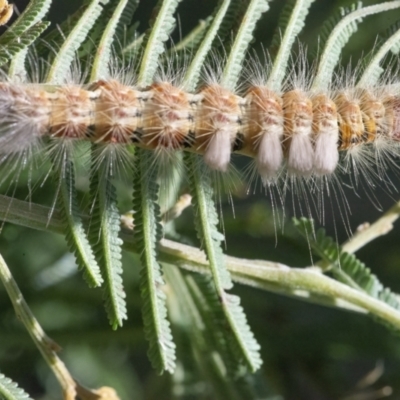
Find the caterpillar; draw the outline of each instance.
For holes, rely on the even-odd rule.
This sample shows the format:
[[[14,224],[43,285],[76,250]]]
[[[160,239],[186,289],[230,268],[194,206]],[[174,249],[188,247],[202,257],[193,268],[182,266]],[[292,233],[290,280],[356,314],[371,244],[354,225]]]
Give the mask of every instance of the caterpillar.
[[[224,173],[229,169],[232,152],[253,158],[256,171],[265,187],[289,187],[288,182],[298,181],[305,184],[310,192],[321,193],[320,182],[338,180],[337,176],[351,174],[351,168],[360,169],[374,182],[386,179],[388,166],[394,165],[399,152],[399,96],[398,83],[389,81],[368,85],[361,76],[359,85],[331,84],[332,88],[320,87],[317,76],[314,81],[297,83],[295,78],[277,89],[271,76],[260,79],[270,68],[254,59],[251,69],[243,74],[247,82],[238,91],[216,79],[206,79],[203,86],[196,90],[187,90],[184,85],[175,83],[168,74],[160,74],[161,78],[148,85],[123,83],[136,81],[132,77],[121,79],[121,73],[114,74],[117,78],[107,77],[78,85],[82,78],[63,85],[18,82],[5,76],[0,86],[0,147],[1,165],[10,162],[25,163],[47,138],[53,139],[76,142],[87,141],[102,145],[137,146],[157,152],[174,152],[182,150],[202,154],[205,164],[212,170]],[[299,75],[314,75],[303,64]],[[212,71],[208,76],[219,75]]]
[[[233,92],[216,83],[206,85],[199,92],[189,93],[167,81],[157,81],[145,89],[123,84],[115,79],[97,81],[84,86],[72,84],[57,86],[4,82],[0,84],[0,118],[2,122],[0,138],[0,155],[4,157],[29,153],[45,138],[69,139],[75,141],[89,141],[99,144],[135,145],[152,150],[163,149],[172,152],[182,150],[200,153],[211,170],[227,172],[233,152],[254,158],[257,170],[264,184],[272,184],[284,166],[291,177],[328,177],[338,170],[340,154],[353,153],[366,150],[372,163],[378,164],[379,148],[390,148],[391,154],[397,154],[400,149],[400,92],[397,83],[392,83],[369,88],[335,89],[328,93],[305,91],[294,88],[279,94],[265,85],[250,85],[243,94]]]
[[[163,185],[162,179],[171,172],[176,154],[183,152],[196,229],[212,275],[210,291],[221,310],[216,319],[229,337],[224,346],[239,367],[244,364],[253,372],[261,366],[259,346],[247,324],[239,299],[228,292],[233,286],[221,245],[225,237],[218,231],[219,219],[211,181],[214,175],[225,177],[231,172],[233,153],[251,160],[244,177],[249,188],[256,174],[274,203],[276,190],[282,204],[290,190],[295,203],[306,199],[305,211],[310,214],[313,206],[324,219],[324,197],[327,193],[331,204],[336,202],[346,223],[347,203],[343,187],[345,183],[356,191],[361,184],[369,194],[379,185],[389,191],[396,188],[389,174],[398,170],[397,161],[400,154],[400,86],[393,71],[384,74],[381,65],[389,51],[395,52],[400,33],[398,29],[373,53],[365,66],[343,76],[334,72],[343,47],[361,19],[371,14],[400,8],[400,0],[362,8],[359,4],[341,14],[340,20],[336,21],[314,66],[307,65],[305,49],[290,65],[291,48],[302,27],[312,0],[289,1],[277,34],[278,50],[261,61],[246,54],[257,20],[268,8],[268,0],[220,1],[211,19],[189,49],[180,50],[179,45],[166,50],[165,42],[172,29],[177,0],[163,0],[155,11],[150,30],[141,38],[129,38],[129,45],[113,51],[122,36],[118,34],[118,23],[127,19],[122,10],[132,17],[127,1],[113,1],[103,8],[105,2],[92,0],[79,10],[64,35],[50,34],[45,40],[58,38],[56,55],[42,59],[43,47],[38,41],[38,55],[30,66],[27,60],[28,48],[47,25],[43,25],[44,9],[24,24],[16,39],[7,31],[0,39],[6,48],[0,86],[0,183],[17,181],[20,173],[38,154],[48,160],[46,176],[55,175],[55,199],[48,220],[56,208],[60,210],[69,247],[91,287],[103,286],[108,319],[114,328],[122,325],[127,316],[126,292],[123,287],[121,258],[122,248],[120,215],[114,181],[128,170],[133,176],[133,220],[122,224],[132,231],[135,250],[140,256],[142,266],[140,278],[145,334],[150,343],[150,359],[159,372],[174,370],[176,355],[166,308],[158,246],[163,234],[159,198],[175,190],[173,181]],[[82,218],[76,194],[74,166],[90,158],[91,166],[84,171],[89,181],[90,206],[87,220]],[[74,150],[82,144],[88,157],[76,157]],[[82,61],[84,73],[74,73],[74,56],[78,66]],[[234,35],[233,44],[228,39],[223,20]],[[38,64],[47,64],[45,71],[34,71]],[[98,17],[102,24],[93,25]]]

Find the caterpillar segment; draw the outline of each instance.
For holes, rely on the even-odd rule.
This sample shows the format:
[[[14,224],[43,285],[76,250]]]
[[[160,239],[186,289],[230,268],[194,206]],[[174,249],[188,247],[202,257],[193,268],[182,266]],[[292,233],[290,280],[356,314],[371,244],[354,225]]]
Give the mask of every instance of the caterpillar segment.
[[[243,118],[242,106],[245,104],[245,100],[217,84],[211,84],[202,89],[199,93],[201,101],[198,105],[195,120],[195,148],[204,152],[204,161],[210,168],[218,171],[225,172],[228,168],[232,150],[236,147],[238,151],[242,146],[241,129]]]
[[[318,176],[322,176],[332,174],[336,169],[339,159],[338,143],[340,134],[339,132],[337,107],[333,100],[325,94],[318,94],[311,97],[313,118],[312,129],[312,137],[314,149],[314,160],[313,171]]]
[[[284,164],[292,176],[322,176],[334,173],[339,161],[339,152],[346,152],[358,146],[375,145],[381,137],[396,146],[400,139],[400,100],[394,85],[372,90],[359,88],[333,91],[328,93],[307,92],[296,89],[279,94],[264,86],[250,86],[242,97],[215,83],[205,86],[194,95],[168,82],[156,82],[143,90],[122,84],[116,80],[101,80],[87,86],[75,85],[48,86],[37,84],[15,84],[8,82],[0,83],[0,155],[22,152],[45,136],[91,141],[97,143],[135,144],[148,149],[173,151],[184,149],[202,154],[205,162],[211,169],[224,172],[228,169],[232,151],[254,157],[258,172],[264,184],[276,178]]]
[[[283,154],[282,143],[284,135],[284,128],[283,103],[282,98],[265,86],[254,86],[249,88],[245,96],[246,106],[246,115],[244,127],[244,133],[245,141],[244,146],[250,149],[251,155],[255,157],[257,170],[263,182],[265,183],[275,178],[283,162]]]
[[[156,82],[148,88],[150,95],[143,109],[141,142],[147,147],[153,149],[162,148],[172,150],[177,150],[183,147],[190,146],[194,128],[194,107],[190,96],[182,90],[166,82]]]
[[[283,94],[282,98],[283,102],[284,120],[284,148],[287,160],[287,164],[289,172],[294,175],[306,176],[311,175],[314,163],[314,152],[312,142],[312,131],[313,117],[312,102],[304,92],[296,89]]]

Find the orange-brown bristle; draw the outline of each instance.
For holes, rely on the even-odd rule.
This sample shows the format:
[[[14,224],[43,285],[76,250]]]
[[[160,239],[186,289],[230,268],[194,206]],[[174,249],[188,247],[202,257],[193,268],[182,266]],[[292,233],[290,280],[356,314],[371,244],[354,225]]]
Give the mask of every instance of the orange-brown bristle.
[[[265,86],[255,86],[250,88],[249,89],[245,97],[247,106],[246,121],[244,128],[246,139],[250,144],[251,150],[255,153],[260,137],[264,132],[269,130],[272,127],[283,126],[283,105],[282,98]]]
[[[397,141],[400,141],[400,98],[397,96],[387,96],[383,102],[385,109],[385,121],[387,128],[387,136]]]
[[[363,90],[361,96],[361,101],[360,106],[362,111],[362,115],[365,131],[365,142],[373,142],[377,136],[386,135],[388,128],[386,124],[385,115],[385,108],[383,103],[377,99],[371,92],[367,90]]]
[[[195,134],[195,147],[200,150],[204,150],[204,158],[206,163],[212,168],[221,171],[226,171],[229,164],[231,149],[241,124],[242,114],[240,103],[242,99],[223,87],[217,84],[211,84],[202,89],[199,93],[202,99],[201,104],[199,104],[196,115]]]
[[[169,83],[163,82],[158,82],[151,85],[149,89],[151,96],[145,105],[143,117],[143,127],[142,144],[150,148],[165,148],[173,150],[183,147],[190,133],[193,129],[193,109],[185,92]]]
[[[334,101],[324,94],[319,94],[319,95],[312,97],[313,127],[313,137],[317,136],[326,129],[337,125],[337,109],[336,105]]]
[[[78,86],[72,85],[69,85],[59,88],[51,95],[52,107],[50,132],[53,137],[80,139],[84,139],[88,129],[94,122],[94,105],[91,99],[91,93]]]
[[[312,103],[306,94],[299,90],[293,90],[283,94],[282,98],[283,102],[284,118],[285,146],[289,146],[293,135],[302,134],[309,134],[307,127],[311,127],[313,118]]]
[[[313,118],[312,103],[308,96],[303,92],[299,90],[293,90],[285,93],[282,97],[283,99],[284,121],[284,131],[285,137],[284,146],[286,154],[288,167],[292,174],[308,175],[312,172],[314,155],[312,144],[312,126]]]
[[[137,133],[140,127],[143,106],[141,99],[140,92],[128,86],[123,85],[115,80],[105,81],[101,80],[92,85],[91,90],[98,92],[98,96],[95,100],[95,117],[93,122],[94,126],[94,131],[92,139],[95,142],[128,144],[139,140]]]
[[[345,150],[363,142],[364,132],[364,127],[361,108],[357,101],[352,99],[344,92],[340,92],[334,99],[338,109],[338,118],[340,134],[340,143],[339,150]]]

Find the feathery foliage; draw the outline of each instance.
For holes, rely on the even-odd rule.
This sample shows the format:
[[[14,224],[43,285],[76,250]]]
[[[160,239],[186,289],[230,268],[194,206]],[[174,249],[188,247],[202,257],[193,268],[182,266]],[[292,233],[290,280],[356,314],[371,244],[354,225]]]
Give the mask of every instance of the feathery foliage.
[[[177,7],[180,0],[159,0],[158,5],[156,6],[154,19],[150,23],[150,27],[142,43],[143,53],[141,64],[138,75],[138,84],[143,87],[151,83],[158,67],[159,57],[165,50],[164,45],[175,26],[176,21],[173,15]]]
[[[293,43],[297,36],[303,28],[305,23],[305,19],[308,14],[309,8],[314,1],[315,0],[290,0],[285,6],[280,19],[278,28],[273,38],[271,46],[271,52],[273,53],[275,49],[279,48],[275,57],[271,72],[268,78],[268,84],[271,89],[277,90],[281,90],[282,82],[286,73],[288,61],[290,56]]]
[[[332,80],[332,76],[334,69],[338,64],[343,47],[348,41],[351,36],[357,29],[358,24],[367,16],[380,12],[392,10],[400,7],[400,1],[393,1],[367,7],[363,8],[360,8],[361,3],[358,3],[358,7],[353,7],[352,11],[342,18],[339,23],[335,25],[328,38],[322,51],[321,57],[318,64],[316,75],[313,82],[313,87],[316,88],[324,89],[328,88],[329,84]],[[346,12],[344,9],[343,11],[344,15]]]
[[[86,38],[90,30],[103,10],[103,6],[108,3],[108,0],[92,0],[89,4],[69,33],[55,56],[47,76],[47,81],[53,83],[61,83],[65,80],[67,75],[70,71],[70,66],[74,58],[79,47]]]
[[[73,162],[66,158],[70,158],[63,150],[59,156],[63,159],[61,160],[54,160],[56,167],[56,171],[60,173],[56,178],[58,187],[56,194],[58,198],[58,205],[63,211],[63,219],[65,223],[66,232],[65,236],[70,251],[74,254],[78,268],[83,271],[84,277],[90,287],[94,287],[101,286],[103,281],[98,264],[95,259],[85,231],[81,217],[80,217],[76,198],[75,177]]]
[[[0,66],[3,66],[5,64],[16,55],[23,50],[29,47],[41,34],[50,24],[50,22],[42,21],[44,22],[38,22],[24,31],[18,37],[12,38],[8,41],[6,46],[0,48]]]
[[[32,400],[31,398],[23,389],[19,388],[17,384],[7,377],[0,373],[0,398],[3,400]]]
[[[250,1],[246,12],[243,17],[242,22],[236,36],[225,65],[224,72],[221,79],[221,84],[225,87],[234,90],[237,84],[237,81],[241,72],[243,62],[249,44],[253,37],[253,32],[259,18],[261,18],[262,14],[269,9],[268,0],[253,0]]]
[[[116,190],[112,182],[107,160],[103,160],[99,167],[94,161],[93,164],[90,186],[91,204],[91,215],[89,233],[89,240],[93,248],[94,254],[101,271],[104,282],[104,294],[105,306],[109,321],[113,328],[116,329],[123,324],[123,320],[127,319],[126,296],[123,285],[122,274],[121,249],[122,241],[119,237],[120,227],[120,215],[117,207]],[[93,161],[101,156],[102,149],[100,145],[93,145]]]
[[[107,78],[109,75],[109,66],[111,53],[113,44],[118,40],[122,39],[123,26],[125,26],[130,22],[130,18],[134,12],[138,4],[138,0],[121,0],[118,2],[112,1],[106,6],[106,10],[110,10],[111,14],[110,18],[107,12],[103,13],[98,22],[102,27],[105,25],[103,32],[99,41],[96,45],[96,49],[94,59],[91,70],[91,82],[103,78]],[[108,19],[105,21],[102,19]]]
[[[148,353],[150,359],[155,369],[160,373],[166,371],[173,372],[175,365],[175,348],[169,323],[167,319],[166,296],[162,288],[164,284],[160,266],[157,260],[156,246],[162,235],[160,221],[160,211],[157,202],[158,187],[155,181],[156,170],[153,155],[150,151],[138,149],[135,155],[136,159],[134,171],[134,236],[140,252],[142,266],[140,284],[143,305],[142,312],[145,334],[150,346]],[[150,178],[146,175],[150,173]]]
[[[400,301],[389,289],[384,287],[375,274],[353,255],[342,251],[339,245],[330,237],[326,235],[325,230],[321,228],[316,231],[314,236],[314,224],[312,220],[304,218],[299,219],[294,219],[294,224],[302,235],[306,238],[313,251],[321,257],[323,261],[329,265],[329,269],[335,278],[344,283],[358,290],[361,290],[373,297],[381,300],[397,310],[400,310]]]
[[[230,275],[225,265],[221,244],[225,237],[217,230],[218,222],[218,216],[213,199],[213,192],[209,172],[201,159],[195,154],[185,154],[186,164],[189,168],[188,173],[191,194],[193,198],[193,204],[195,215],[195,226],[199,237],[208,259],[215,286],[224,315],[229,330],[228,337],[232,350],[239,361],[243,361],[248,368],[252,371],[258,370],[262,362],[259,353],[259,346],[253,335],[248,324],[243,310],[238,297],[224,292],[233,286]]]
[[[52,217],[60,222],[53,231],[62,232],[89,286],[103,285],[106,313],[114,330],[127,319],[128,309],[122,276],[122,246],[138,254],[141,262],[139,282],[129,281],[129,295],[138,301],[132,288],[137,283],[141,296],[143,325],[136,336],[137,321],[132,322],[130,337],[141,337],[142,328],[149,345],[148,356],[157,373],[170,372],[171,392],[178,397],[191,396],[206,381],[209,385],[204,392],[221,399],[243,399],[267,398],[258,394],[249,372],[257,371],[261,365],[260,346],[251,330],[238,296],[227,292],[233,287],[232,278],[280,293],[288,293],[288,286],[296,297],[302,286],[290,273],[293,269],[272,263],[268,265],[243,259],[243,266],[228,260],[222,248],[224,237],[218,230],[219,217],[215,203],[211,173],[198,155],[186,152],[184,156],[195,226],[201,249],[205,254],[209,274],[201,275],[177,267],[204,271],[204,254],[193,248],[173,248],[163,237],[159,203],[161,198],[187,187],[183,184],[175,188],[170,181],[160,187],[157,182],[160,177],[157,161],[152,151],[140,149],[126,151],[133,159],[133,233],[121,228],[114,169],[118,163],[118,148],[112,142],[108,148],[96,143],[92,145],[90,180],[89,234],[86,238],[83,211],[79,209],[72,152],[60,151],[53,160],[57,209],[51,209]],[[110,66],[121,65],[125,60],[113,60],[113,54],[123,53],[131,67],[136,65],[133,54],[139,59],[138,86],[142,89],[152,83],[156,72],[163,60],[182,61],[187,66],[181,87],[193,93],[198,88],[201,75],[210,63],[221,62],[217,74],[223,86],[234,91],[242,73],[243,63],[258,22],[269,9],[270,0],[220,0],[213,11],[175,46],[169,46],[168,41],[175,28],[180,0],[159,0],[150,18],[150,28],[140,37],[137,20],[132,20],[139,0],[88,0],[71,16],[43,37],[45,44],[36,41],[49,24],[43,19],[52,1],[33,0],[17,20],[0,38],[0,66],[8,66],[10,78],[25,76],[27,50],[34,42],[39,56],[45,56],[49,66],[46,82],[52,85],[70,82],[69,75],[76,67],[84,66],[83,84],[110,77]],[[400,312],[400,302],[397,295],[383,285],[374,273],[353,255],[343,252],[340,246],[322,230],[315,230],[311,219],[295,220],[295,225],[306,238],[312,250],[322,258],[323,269],[320,275],[336,290],[334,296],[328,289],[322,294],[331,300],[331,305],[338,306],[342,288],[349,286],[362,294],[364,311],[379,314],[379,321],[392,328],[399,326],[398,313],[385,313],[389,308]],[[400,1],[391,1],[362,8],[359,2],[326,23],[327,36],[320,41],[322,51],[312,89],[328,89],[345,45],[366,16],[400,7]],[[288,0],[284,8],[270,50],[274,60],[267,84],[272,89],[280,91],[288,68],[293,44],[306,23],[312,0]],[[368,62],[358,84],[363,87],[378,82],[383,70],[381,65],[388,52],[398,53],[399,30],[383,42]],[[49,230],[53,220],[47,221],[33,203],[32,212],[24,214],[17,223]],[[0,395],[9,400],[29,397],[0,373]],[[266,278],[262,273],[269,269],[278,273],[289,272],[282,279]],[[251,324],[260,319],[266,319],[258,314]],[[165,269],[166,283],[163,278],[161,265]],[[75,293],[78,301],[85,293]],[[3,212],[4,221],[10,218]],[[356,301],[350,305],[361,307]],[[267,319],[272,328],[274,322]]]
[[[46,14],[50,7],[52,0],[31,0],[25,9],[18,18],[12,25],[0,38],[0,47],[7,47],[11,41],[15,40],[22,35],[34,25],[40,22],[43,23],[42,19]],[[35,39],[38,37],[37,35]]]

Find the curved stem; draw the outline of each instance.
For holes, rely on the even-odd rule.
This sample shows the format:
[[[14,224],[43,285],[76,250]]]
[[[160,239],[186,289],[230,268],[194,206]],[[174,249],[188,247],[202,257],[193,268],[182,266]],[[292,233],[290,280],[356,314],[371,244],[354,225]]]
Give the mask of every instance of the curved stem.
[[[272,291],[303,297],[309,293],[315,297],[309,297],[310,301],[333,305],[370,313],[386,321],[400,331],[400,312],[383,302],[324,275],[314,268],[298,269],[282,264],[268,261],[240,259],[235,257],[225,256],[226,265],[235,280]],[[62,233],[62,224],[58,211],[54,212],[51,220],[47,221],[49,209],[45,207],[17,200],[10,199],[4,196],[0,196],[0,219],[32,228]],[[208,263],[204,253],[196,248],[169,240],[163,239],[159,244],[160,256],[160,261],[172,262],[179,267],[203,273],[210,273]],[[375,228],[381,224],[381,219],[386,222],[395,220],[400,212],[400,205],[397,204],[376,222],[371,227],[373,234],[365,235],[363,240],[358,239],[358,245],[353,244],[353,250],[386,232]],[[136,251],[130,230],[122,229],[121,236],[126,245],[125,250]],[[322,296],[322,301],[317,300]]]
[[[53,340],[48,337],[32,313],[9,269],[2,256],[0,254],[0,279],[4,286],[13,305],[17,317],[24,325],[38,349],[56,377],[61,386],[65,400],[74,400],[76,396],[75,382],[64,364],[57,355],[56,353],[60,348]]]

